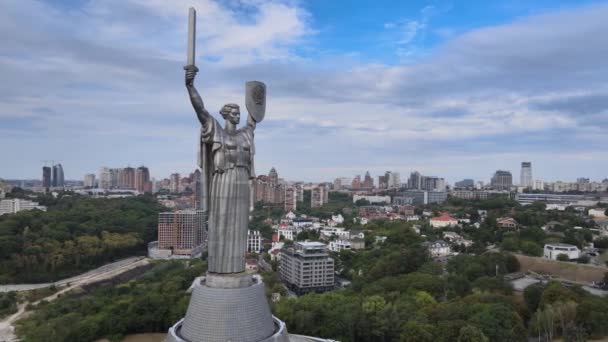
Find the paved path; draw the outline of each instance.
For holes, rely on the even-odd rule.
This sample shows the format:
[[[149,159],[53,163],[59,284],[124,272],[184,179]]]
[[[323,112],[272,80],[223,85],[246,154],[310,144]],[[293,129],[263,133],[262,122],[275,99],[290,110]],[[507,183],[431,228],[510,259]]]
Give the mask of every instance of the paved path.
[[[132,258],[123,259],[116,262],[104,265],[98,268],[79,275],[52,283],[30,284],[20,284],[0,285],[0,292],[9,292],[14,291],[18,292],[23,291],[29,291],[37,289],[47,288],[52,286],[61,287],[87,278],[91,276],[102,274],[107,272],[127,266],[144,258],[145,257],[130,257]]]
[[[33,303],[34,306],[43,300],[50,302],[56,299],[63,294],[67,293],[75,288],[102,280],[110,279],[125,272],[149,263],[148,259],[141,257],[133,257],[116,262],[85,273],[78,276],[63,280],[54,283],[44,284],[3,285],[6,286],[12,286],[21,289],[17,291],[25,291],[26,288],[35,289],[40,287],[31,288],[31,286],[45,285],[48,287],[54,284],[58,287],[63,287],[60,291]],[[0,342],[14,342],[18,340],[14,334],[14,328],[13,324],[18,320],[22,318],[27,314],[26,307],[29,303],[26,302],[19,305],[18,312],[0,321]]]

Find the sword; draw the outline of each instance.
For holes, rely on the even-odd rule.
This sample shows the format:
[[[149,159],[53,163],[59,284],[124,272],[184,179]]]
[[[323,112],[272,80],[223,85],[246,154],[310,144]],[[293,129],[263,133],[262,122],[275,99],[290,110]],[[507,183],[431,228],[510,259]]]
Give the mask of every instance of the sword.
[[[196,29],[196,11],[193,7],[189,8],[188,33],[188,40],[187,61],[186,66],[183,68],[187,70],[189,69],[193,69],[197,70],[195,63],[195,51]]]

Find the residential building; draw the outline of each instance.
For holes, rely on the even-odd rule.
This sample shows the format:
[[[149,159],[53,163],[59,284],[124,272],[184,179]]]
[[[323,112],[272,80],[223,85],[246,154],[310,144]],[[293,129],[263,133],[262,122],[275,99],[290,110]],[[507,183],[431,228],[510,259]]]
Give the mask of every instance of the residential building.
[[[124,189],[135,189],[135,169],[131,167],[128,167],[121,169],[119,173],[119,188]]]
[[[297,208],[297,188],[294,186],[289,186],[285,188],[285,195],[284,210],[289,212],[290,211],[295,211]]]
[[[311,208],[317,208],[327,203],[328,197],[328,192],[327,188],[323,185],[318,185],[314,187],[313,187],[311,191]]]
[[[328,249],[333,252],[339,252],[343,250],[351,250],[351,244],[349,240],[348,240],[336,239],[338,240],[331,241],[330,240]]]
[[[560,254],[565,254],[569,260],[574,260],[580,258],[580,251],[578,247],[573,245],[560,243],[553,243],[551,244],[545,244],[544,249],[544,257],[548,259],[556,260]]]
[[[589,209],[588,214],[590,216],[596,218],[604,218],[606,217],[605,213],[607,209],[605,208],[599,208],[595,209]]]
[[[441,228],[455,226],[459,223],[457,219],[452,217],[447,213],[444,212],[439,216],[430,219],[430,225],[434,228]]]
[[[533,183],[531,162],[522,162],[521,164],[520,179],[520,186],[529,188],[533,188],[534,184]]]
[[[94,188],[95,186],[95,174],[86,174],[84,178],[84,187],[90,188]]]
[[[475,181],[472,179],[462,179],[464,180],[455,183],[455,187],[458,188],[474,188],[475,184]]]
[[[279,266],[279,274],[281,279],[285,282],[288,287],[299,295],[311,292],[321,292],[334,289],[334,260],[328,254],[326,245],[318,242],[296,242],[294,246],[282,249]]]
[[[60,163],[55,165],[54,165],[52,169],[52,180],[51,182],[53,187],[63,188],[65,184],[64,173],[62,165]]]
[[[296,187],[296,194],[297,202],[303,202],[304,200],[304,190],[302,184],[297,184]]]
[[[446,187],[446,184],[444,179],[439,177],[433,176],[421,176],[421,188],[422,190],[433,191],[445,191]]]
[[[301,217],[297,217],[292,220],[292,224],[294,227],[301,228],[312,227],[313,225],[313,221],[311,218]]]
[[[173,193],[179,193],[180,191],[180,174],[178,173],[174,173],[170,175],[170,192]]]
[[[158,248],[171,250],[172,254],[181,255],[193,255],[200,252],[203,244],[207,237],[207,233],[205,227],[205,213],[201,210],[195,210],[189,209],[170,212],[163,212],[159,213],[158,231]]]
[[[362,186],[361,178],[360,175],[356,175],[353,179],[351,183],[351,188],[357,190],[355,189],[360,189]]]
[[[365,200],[371,204],[379,204],[383,203],[386,204],[390,204],[391,202],[391,197],[389,196],[378,196],[358,195],[354,195],[353,198],[353,203],[355,203],[359,200]]]
[[[285,190],[284,185],[279,182],[278,174],[275,168],[272,168],[268,175],[261,175],[254,179],[251,184],[252,198],[253,203],[262,202],[267,205],[276,206],[284,206],[285,196]]]
[[[144,166],[141,166],[136,169],[135,174],[135,190],[141,193],[151,193],[152,189],[152,185],[150,179],[150,173],[148,168]]]
[[[4,199],[0,200],[0,215],[9,214],[13,214],[17,213],[21,211],[26,211],[36,209],[43,211],[46,211],[47,207],[39,205],[39,203],[28,200],[20,199]]]
[[[296,227],[292,226],[279,226],[278,231],[279,237],[283,237],[283,238],[288,240],[295,241],[297,237],[297,235],[301,230]]]
[[[111,189],[112,181],[110,171],[111,170],[107,167],[101,167],[99,170],[98,178],[99,182],[98,187],[101,189],[107,190]]]
[[[413,171],[410,175],[407,186],[409,190],[410,189],[418,190],[422,189],[422,185],[421,181],[422,175],[417,171]]]
[[[260,253],[262,250],[263,245],[262,242],[262,237],[259,231],[253,230],[248,230],[247,249],[248,252],[253,253]]]
[[[43,172],[42,181],[43,188],[47,189],[51,187],[52,185],[52,172],[51,167],[48,167],[46,166],[42,168]]]
[[[499,190],[510,190],[513,184],[512,180],[512,176],[511,172],[503,170],[497,170],[493,176],[491,180],[491,185],[494,189]]]
[[[362,187],[366,189],[372,189],[374,186],[373,179],[370,175],[369,171],[368,170],[365,174],[363,182]]]
[[[446,242],[442,240],[438,240],[430,243],[426,243],[428,251],[432,258],[433,257],[444,257],[448,256],[452,253],[450,245]]]
[[[518,226],[518,224],[516,220],[510,217],[505,217],[501,218],[498,218],[497,221],[497,226],[504,229],[516,229]]]
[[[409,204],[418,205],[422,204],[443,203],[447,198],[448,192],[444,191],[435,191],[413,190],[409,190],[399,194],[395,199],[394,204]]]
[[[533,190],[544,190],[544,184],[542,180],[535,180],[534,183]]]

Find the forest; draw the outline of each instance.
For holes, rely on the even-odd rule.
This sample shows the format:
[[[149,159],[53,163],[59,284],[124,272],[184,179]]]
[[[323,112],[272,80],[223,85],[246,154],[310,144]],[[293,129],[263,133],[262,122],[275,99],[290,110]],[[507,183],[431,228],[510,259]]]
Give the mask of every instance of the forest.
[[[165,262],[157,262],[154,267],[137,279],[112,287],[103,287],[86,295],[64,297],[53,302],[40,304],[32,314],[17,324],[17,333],[23,342],[71,342],[94,341],[103,337],[118,342],[127,334],[150,332],[165,332],[185,314],[190,299],[186,291],[194,279],[206,271],[206,263],[200,260],[192,262],[175,261]]]
[[[530,335],[548,340],[561,336],[566,341],[583,341],[591,337],[599,337],[608,334],[608,327],[604,324],[608,319],[608,299],[594,296],[577,287],[567,288],[556,282],[532,286],[523,294],[514,292],[510,284],[502,276],[519,270],[519,263],[512,254],[488,252],[482,255],[457,255],[444,264],[430,260],[422,246],[422,238],[402,223],[385,223],[371,228],[388,237],[385,243],[357,253],[342,251],[336,258],[336,269],[353,283],[348,289],[318,294],[309,294],[296,299],[284,299],[274,306],[276,316],[286,321],[291,333],[318,336],[343,341],[398,341],[413,342],[436,341],[526,341]]]
[[[83,196],[61,194],[57,199],[43,201],[49,207],[46,212],[35,210],[0,216],[0,284],[50,282],[69,277],[97,267],[117,259],[134,255],[143,255],[146,251],[146,243],[156,238],[158,214],[163,208],[153,197],[138,197],[115,199],[91,198]]]

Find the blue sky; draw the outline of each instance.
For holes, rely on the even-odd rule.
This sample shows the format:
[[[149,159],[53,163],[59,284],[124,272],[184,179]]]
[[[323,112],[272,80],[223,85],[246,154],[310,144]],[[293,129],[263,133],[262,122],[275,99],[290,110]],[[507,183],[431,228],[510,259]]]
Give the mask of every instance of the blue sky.
[[[201,70],[196,82],[209,110],[215,114],[224,102],[244,103],[244,83],[253,78],[267,82],[269,97],[266,118],[257,128],[257,173],[265,173],[273,166],[288,180],[319,181],[369,172],[376,175],[392,169],[405,175],[414,170],[456,181],[465,177],[487,181],[496,169],[510,169],[517,180],[520,161],[532,161],[534,178],[546,180],[571,180],[583,176],[599,180],[608,176],[608,20],[608,1],[393,1],[201,0],[183,1],[153,0],[79,0],[51,1],[12,0],[0,2],[0,144],[4,147],[0,164],[1,178],[39,178],[43,159],[61,161],[68,179],[82,179],[85,173],[96,173],[100,166],[117,167],[147,165],[156,179],[166,177],[173,172],[190,172],[195,168],[198,125],[183,86],[187,7],[194,5],[198,11],[197,64]]]

